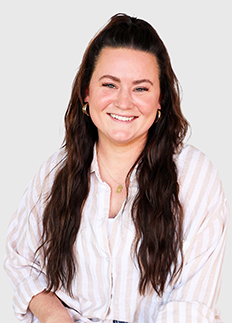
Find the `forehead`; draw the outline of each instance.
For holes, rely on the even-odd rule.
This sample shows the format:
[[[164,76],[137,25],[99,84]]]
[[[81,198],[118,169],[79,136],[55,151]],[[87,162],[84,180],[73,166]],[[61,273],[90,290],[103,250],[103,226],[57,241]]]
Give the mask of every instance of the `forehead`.
[[[128,48],[113,48],[107,47],[102,49],[95,66],[94,72],[93,74],[109,73],[113,73],[117,76],[125,76],[148,77],[156,77],[159,73],[159,69],[156,57],[153,54],[139,50]]]

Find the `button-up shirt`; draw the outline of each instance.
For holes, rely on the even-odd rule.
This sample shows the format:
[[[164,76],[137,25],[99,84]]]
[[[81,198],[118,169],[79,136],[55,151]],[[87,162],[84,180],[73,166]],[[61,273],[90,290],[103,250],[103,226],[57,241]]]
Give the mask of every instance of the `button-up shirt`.
[[[220,289],[222,265],[224,254],[228,217],[228,207],[217,171],[208,158],[201,152],[192,146],[184,146],[180,153],[175,156],[178,173],[178,180],[180,187],[180,200],[184,211],[183,240],[184,268],[177,281],[167,284],[163,296],[159,297],[152,288],[145,296],[140,294],[138,288],[140,274],[136,259],[131,251],[132,244],[135,236],[135,230],[131,215],[131,208],[138,189],[135,169],[131,175],[127,201],[123,204],[121,209],[109,226],[110,188],[101,178],[95,149],[91,167],[90,182],[90,191],[83,210],[81,223],[74,247],[78,266],[72,285],[73,298],[62,288],[55,293],[61,299],[75,322],[101,322],[110,323],[114,320],[136,323],[158,323],[221,322],[216,305]],[[65,159],[65,151],[61,149],[45,162],[29,185],[24,194],[17,211],[13,216],[10,223],[7,236],[5,269],[15,291],[13,302],[14,310],[18,319],[24,322],[39,322],[28,309],[28,305],[33,296],[46,289],[46,270],[41,252],[34,258],[35,252],[41,243],[43,211],[46,206],[46,199],[51,189],[56,174]]]

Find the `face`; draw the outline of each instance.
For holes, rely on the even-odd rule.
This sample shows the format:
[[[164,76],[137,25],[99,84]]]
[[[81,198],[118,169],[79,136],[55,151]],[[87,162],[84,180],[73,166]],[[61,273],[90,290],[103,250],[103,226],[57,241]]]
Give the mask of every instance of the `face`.
[[[101,52],[91,79],[85,100],[89,105],[89,110],[91,119],[98,129],[99,140],[106,140],[113,144],[121,145],[125,145],[133,143],[145,143],[147,138],[148,131],[156,117],[157,109],[161,109],[159,101],[160,99],[159,73],[158,65],[154,55],[138,50],[122,48],[104,48]]]

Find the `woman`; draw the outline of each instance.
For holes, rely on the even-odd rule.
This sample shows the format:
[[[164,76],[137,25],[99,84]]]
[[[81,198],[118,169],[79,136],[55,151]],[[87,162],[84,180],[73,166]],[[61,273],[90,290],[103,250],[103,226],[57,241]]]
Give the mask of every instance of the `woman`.
[[[221,269],[224,251],[228,216],[227,204],[216,169],[205,155],[192,146],[184,146],[183,141],[189,126],[180,109],[180,98],[177,79],[173,71],[166,48],[154,29],[146,21],[119,14],[112,17],[110,21],[89,44],[74,82],[69,106],[65,116],[66,133],[64,147],[44,163],[24,194],[18,210],[12,218],[8,232],[5,268],[15,289],[14,309],[18,318],[25,322],[134,322],[221,322],[216,305],[220,287]]]

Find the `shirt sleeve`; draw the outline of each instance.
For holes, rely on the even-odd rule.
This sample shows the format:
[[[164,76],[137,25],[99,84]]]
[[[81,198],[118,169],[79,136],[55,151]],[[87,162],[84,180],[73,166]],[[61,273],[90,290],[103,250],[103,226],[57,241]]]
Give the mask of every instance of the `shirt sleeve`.
[[[34,318],[28,307],[32,297],[45,290],[47,285],[45,272],[43,270],[43,263],[40,252],[36,254],[36,251],[41,244],[42,226],[42,216],[51,183],[53,182],[55,166],[60,158],[58,153],[51,157],[48,161],[43,164],[39,171],[29,185],[24,194],[21,200],[18,208],[11,220],[8,228],[6,244],[6,250],[4,267],[10,281],[14,289],[13,306],[16,316],[20,321],[27,322],[32,322]]]
[[[184,264],[183,269],[179,278],[173,285],[168,288],[164,296],[162,305],[155,319],[155,323],[217,323],[221,322],[219,312],[216,307],[220,289],[221,281],[222,266],[224,255],[229,212],[227,203],[217,171],[207,157],[198,153],[191,165],[184,166],[182,170],[185,180],[181,183],[183,192],[181,198],[183,202],[184,214],[184,240],[183,244]]]

